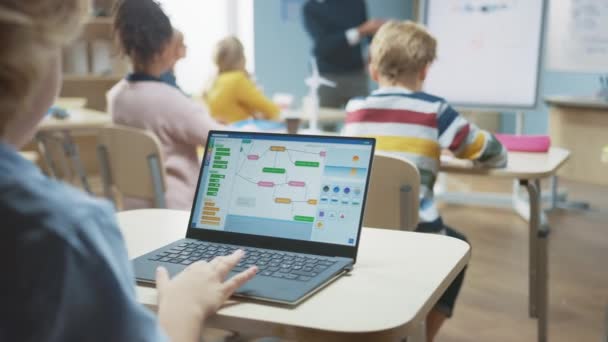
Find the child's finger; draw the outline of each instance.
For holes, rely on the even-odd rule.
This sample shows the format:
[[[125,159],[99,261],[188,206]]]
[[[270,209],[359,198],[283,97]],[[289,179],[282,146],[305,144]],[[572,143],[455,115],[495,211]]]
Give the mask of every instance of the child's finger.
[[[159,266],[156,270],[156,285],[158,290],[162,290],[170,280],[170,277],[168,272],[166,268],[162,266]]]
[[[236,290],[250,280],[257,274],[258,270],[257,266],[253,266],[248,269],[232,277],[225,282],[223,286],[223,290],[226,298],[230,297]]]

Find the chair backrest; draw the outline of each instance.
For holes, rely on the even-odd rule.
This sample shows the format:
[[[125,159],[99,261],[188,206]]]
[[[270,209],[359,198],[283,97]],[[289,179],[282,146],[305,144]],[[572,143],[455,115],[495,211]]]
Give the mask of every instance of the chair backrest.
[[[77,184],[77,177],[71,164],[71,161],[66,152],[66,147],[65,132],[46,132],[43,134],[37,134],[36,138],[38,143],[38,152],[44,157],[43,170],[50,176],[56,179],[75,185]]]
[[[374,159],[365,211],[364,226],[368,227],[405,230],[414,230],[418,223],[420,177],[417,167],[411,162],[403,158],[376,151]]]
[[[122,196],[131,197],[152,201],[157,207],[162,208],[166,207],[165,200],[165,170],[162,155],[161,145],[157,137],[152,133],[139,129],[115,125],[111,125],[101,129],[98,138],[98,154],[106,197],[113,199],[111,187],[115,188]]]

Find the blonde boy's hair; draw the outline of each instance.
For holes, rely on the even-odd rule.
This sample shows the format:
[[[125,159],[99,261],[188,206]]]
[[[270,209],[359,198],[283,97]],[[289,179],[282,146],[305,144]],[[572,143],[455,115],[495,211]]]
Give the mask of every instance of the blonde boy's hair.
[[[48,66],[46,64],[52,53],[72,39],[80,32],[79,28],[85,19],[89,9],[89,0],[20,0],[18,1],[6,1],[0,2],[0,40],[3,46],[0,50],[0,134],[4,131],[7,124],[17,115],[29,110],[27,106],[34,91],[34,87],[40,79]]]
[[[378,71],[380,75],[390,80],[395,80],[413,77],[422,70],[429,64],[435,60],[437,43],[435,38],[422,26],[410,21],[389,21],[380,28],[374,37],[370,49],[372,66]]]
[[[219,74],[230,71],[238,70],[241,66],[245,58],[243,46],[239,39],[233,36],[225,38],[218,42],[215,48],[213,58]]]

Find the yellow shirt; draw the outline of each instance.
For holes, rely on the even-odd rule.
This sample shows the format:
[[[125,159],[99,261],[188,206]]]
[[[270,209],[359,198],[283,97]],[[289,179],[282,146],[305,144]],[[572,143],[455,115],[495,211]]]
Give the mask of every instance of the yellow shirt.
[[[247,119],[258,113],[263,115],[263,118],[272,120],[278,118],[280,109],[262,93],[243,71],[231,71],[220,74],[215,81],[212,87],[205,95],[205,99],[213,117],[218,120],[230,123]]]

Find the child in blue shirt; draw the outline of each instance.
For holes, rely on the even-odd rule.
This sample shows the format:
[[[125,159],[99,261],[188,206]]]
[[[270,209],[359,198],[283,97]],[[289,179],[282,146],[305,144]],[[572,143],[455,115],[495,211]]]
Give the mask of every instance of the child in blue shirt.
[[[236,289],[253,276],[256,270],[252,268],[226,281],[225,277],[242,256],[242,252],[206,263],[194,264],[171,280],[164,268],[157,270],[157,286],[159,293],[158,319],[136,301],[135,282],[123,239],[119,231],[111,205],[46,177],[37,167],[20,156],[18,149],[33,138],[37,125],[53,102],[61,82],[60,48],[71,38],[76,38],[83,20],[89,13],[89,0],[30,0],[3,2],[0,6],[0,40],[5,44],[0,59],[0,191],[0,216],[1,220],[0,257],[3,262],[5,278],[0,283],[2,309],[0,313],[0,341],[199,341],[203,324]],[[144,15],[152,14],[156,3],[151,0],[122,0],[121,5],[138,6]]]

